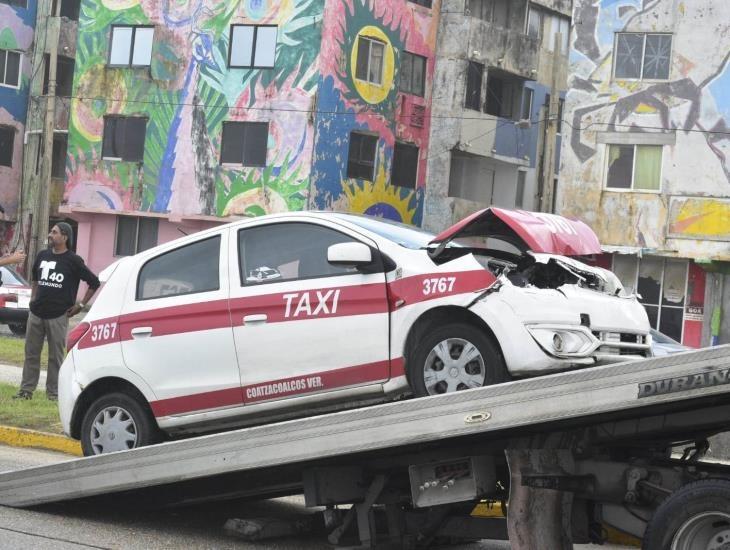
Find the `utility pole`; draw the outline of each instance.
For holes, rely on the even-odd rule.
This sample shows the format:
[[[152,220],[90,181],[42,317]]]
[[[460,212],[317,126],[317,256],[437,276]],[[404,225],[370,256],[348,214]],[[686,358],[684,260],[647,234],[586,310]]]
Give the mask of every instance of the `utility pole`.
[[[554,179],[554,170],[559,104],[558,75],[563,73],[558,71],[561,56],[562,34],[556,32],[553,53],[553,65],[551,73],[551,80],[550,99],[543,146],[543,161],[541,178],[542,182],[540,197],[540,212],[553,212],[553,200],[555,192]]]
[[[28,266],[31,265],[39,251],[46,247],[50,206],[50,197],[54,132],[55,126],[56,80],[58,49],[60,29],[60,14],[61,2],[56,2],[56,13],[52,12],[52,0],[40,1],[35,36],[35,49],[33,57],[33,76],[43,75],[43,64],[48,62],[48,79],[46,95],[42,93],[43,82],[31,81],[31,95],[27,129],[24,139],[23,189],[21,199],[21,208],[22,216],[18,219],[23,225],[18,233],[30,231],[30,239],[23,239],[27,245]]]

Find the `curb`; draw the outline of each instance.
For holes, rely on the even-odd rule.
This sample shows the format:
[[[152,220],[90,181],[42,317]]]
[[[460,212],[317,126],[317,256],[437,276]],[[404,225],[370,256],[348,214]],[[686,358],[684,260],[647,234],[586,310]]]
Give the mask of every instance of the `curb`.
[[[4,426],[0,426],[0,443],[12,446],[44,449],[68,454],[79,457],[83,456],[80,443],[77,441],[61,435],[53,434],[26,429]]]

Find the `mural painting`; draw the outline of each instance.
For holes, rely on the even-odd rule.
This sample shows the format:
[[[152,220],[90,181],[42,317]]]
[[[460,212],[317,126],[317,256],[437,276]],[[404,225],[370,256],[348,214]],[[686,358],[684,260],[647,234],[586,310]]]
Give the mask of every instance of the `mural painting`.
[[[310,120],[318,76],[317,57],[323,6],[316,0],[192,0],[181,2],[159,2],[152,0],[86,0],[82,3],[71,115],[65,200],[69,205],[106,210],[151,212],[210,216],[253,215],[301,209],[307,204],[314,131]],[[266,167],[232,166],[220,162],[223,121],[269,122]],[[229,68],[229,41],[233,24],[277,26],[275,63],[273,68]],[[116,114],[147,117],[143,163],[102,159],[103,116]],[[108,67],[112,25],[154,25],[154,39],[149,67]]]
[[[0,125],[2,146],[8,148],[1,153],[3,161],[0,165],[0,221],[16,221],[22,168],[22,150],[31,77],[31,54],[37,5],[35,0],[29,0],[25,8],[0,2],[0,60],[7,69],[0,80]],[[7,242],[12,231],[8,228],[0,228],[0,242]]]
[[[658,249],[678,249],[680,255],[693,258],[692,245],[665,241],[665,227],[674,224],[670,233],[685,232],[681,219],[670,218],[669,207],[661,195],[720,197],[730,194],[730,33],[726,23],[730,18],[730,3],[723,0],[709,1],[576,0],[574,7],[575,29],[570,59],[571,81],[566,107],[570,138],[563,151],[561,171],[561,213],[581,217],[598,230],[603,243]],[[674,141],[662,147],[660,193],[615,193],[604,190],[608,153],[599,136],[608,132],[645,133],[670,132]],[[627,56],[614,56],[616,33],[635,33],[638,41],[646,33],[663,34],[661,47],[647,47],[643,54],[643,67],[668,66],[666,78],[618,78],[615,73],[617,63],[627,63]],[[617,224],[612,221],[628,214],[636,224]],[[703,235],[694,231],[694,238],[703,239]]]
[[[312,204],[317,209],[330,209],[370,214],[406,223],[420,224],[422,220],[430,121],[434,52],[440,2],[435,1],[431,10],[406,1],[352,0],[327,0],[323,28],[323,44],[320,61],[321,73],[318,94]],[[348,177],[348,155],[352,130],[378,137],[373,181]],[[419,154],[416,184],[414,189],[392,185],[390,177],[396,140],[418,146]],[[372,83],[356,77],[359,41],[371,39],[384,45],[382,83]],[[400,72],[404,51],[427,58],[424,97],[399,92]]]

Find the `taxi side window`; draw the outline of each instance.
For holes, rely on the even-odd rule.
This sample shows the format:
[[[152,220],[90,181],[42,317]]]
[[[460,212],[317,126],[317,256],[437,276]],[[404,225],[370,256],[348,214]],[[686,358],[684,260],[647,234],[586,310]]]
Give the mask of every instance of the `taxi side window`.
[[[319,225],[299,222],[275,224],[240,230],[238,236],[239,261],[242,285],[253,285],[272,282],[349,274],[356,272],[356,268],[330,265],[327,259],[327,248],[333,244],[358,241],[342,233]]]
[[[219,278],[220,236],[211,238],[178,248],[148,261],[142,268],[139,274],[136,295],[136,300],[142,300],[183,295],[219,290],[220,286]]]

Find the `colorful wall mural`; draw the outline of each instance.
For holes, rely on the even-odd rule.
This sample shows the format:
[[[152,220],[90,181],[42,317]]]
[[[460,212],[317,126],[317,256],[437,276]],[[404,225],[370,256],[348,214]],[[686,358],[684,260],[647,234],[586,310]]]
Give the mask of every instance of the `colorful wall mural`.
[[[358,212],[384,217],[402,222],[420,224],[422,219],[430,125],[431,87],[440,4],[437,0],[430,9],[403,0],[326,0],[320,67],[321,71],[318,93],[312,205],[317,208]],[[378,136],[374,181],[347,178],[347,168],[350,134],[354,130]],[[370,37],[384,44],[383,77],[381,85],[371,84],[355,78],[359,37]],[[391,184],[390,177],[396,140],[419,146],[418,174],[415,189],[403,188]],[[398,92],[402,57],[406,51],[427,58],[424,97]]]
[[[307,203],[313,142],[312,112],[318,77],[318,55],[323,5],[317,0],[193,0],[173,3],[150,0],[84,0],[81,9],[70,129],[65,200],[69,206],[113,211],[171,213],[177,216],[213,216],[250,215],[303,209]],[[269,141],[266,167],[235,167],[219,163],[223,121],[269,121]],[[228,68],[230,25],[277,25],[276,63],[273,68]],[[143,163],[102,160],[103,116],[107,114],[147,116]],[[112,25],[155,25],[150,67],[114,68],[107,66]]]
[[[15,52],[20,54],[20,71],[18,86],[4,85],[0,80],[0,126],[11,128],[14,132],[11,166],[0,165],[0,206],[5,213],[0,212],[0,221],[15,221],[17,216],[22,167],[22,153],[31,76],[31,48],[33,41],[37,4],[35,0],[28,0],[26,8],[0,3],[0,50]],[[6,243],[12,233],[8,227],[0,231],[0,243]]]
[[[730,192],[730,29],[730,3],[725,0],[661,0],[650,2],[643,0],[575,0],[573,18],[575,25],[570,60],[570,88],[566,105],[566,139],[562,154],[558,207],[561,213],[580,217],[596,229],[603,243],[655,250],[663,254],[702,259],[730,260],[726,223],[727,207],[711,200],[726,197]],[[659,190],[654,192],[613,191],[605,189],[608,144],[623,140],[650,144],[652,139],[663,141]],[[615,78],[614,43],[617,32],[641,33],[662,33],[671,37],[671,48],[647,49],[638,64],[669,63],[668,77],[659,79]],[[627,54],[617,62],[625,63],[634,54]],[[695,219],[699,214],[705,219],[701,224]],[[627,223],[614,223],[619,218]]]
[[[431,78],[439,5],[429,10],[406,0],[228,0],[221,2],[209,0],[163,3],[150,0],[83,0],[81,11],[70,125],[65,200],[67,207],[111,211],[168,213],[176,217],[252,215],[316,208],[367,212],[411,223],[420,222],[428,143],[430,89],[424,97],[406,97],[398,92],[399,63],[404,49],[429,58],[426,82]],[[268,153],[266,167],[234,167],[220,162],[222,129],[225,121],[269,121]],[[230,28],[234,24],[278,26],[275,68],[253,69],[230,68],[228,63]],[[146,116],[147,120],[143,162],[122,162],[102,158],[104,115]],[[150,67],[120,68],[107,66],[113,25],[154,25],[152,56]],[[356,128],[380,135],[375,181],[348,180],[346,174],[349,132]],[[354,79],[357,36],[371,36],[386,44],[383,85],[376,86]],[[421,155],[417,189],[403,189],[390,185],[391,162],[396,138],[420,146]]]

